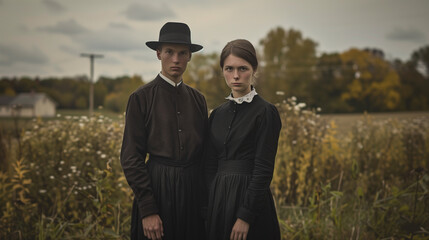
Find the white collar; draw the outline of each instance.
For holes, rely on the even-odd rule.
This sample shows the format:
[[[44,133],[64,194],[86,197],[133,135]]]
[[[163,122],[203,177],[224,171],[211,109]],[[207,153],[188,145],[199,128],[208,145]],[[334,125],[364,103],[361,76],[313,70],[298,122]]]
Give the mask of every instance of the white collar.
[[[255,88],[252,87],[252,88],[251,92],[250,92],[244,96],[236,98],[235,99],[232,95],[232,92],[228,97],[224,98],[235,102],[239,104],[244,103],[242,102],[246,102],[251,103],[254,97],[254,96],[258,95],[255,89]]]
[[[166,82],[175,87],[179,86],[182,82],[181,80],[180,82],[176,84],[176,83],[165,76],[161,73],[159,73],[160,77],[166,81]]]

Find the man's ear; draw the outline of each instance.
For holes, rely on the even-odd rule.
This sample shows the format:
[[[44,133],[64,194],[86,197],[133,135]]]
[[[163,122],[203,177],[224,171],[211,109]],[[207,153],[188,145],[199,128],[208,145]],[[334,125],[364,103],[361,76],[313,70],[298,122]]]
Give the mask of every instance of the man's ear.
[[[192,51],[191,53],[190,51],[189,56],[188,62],[191,60],[192,56]]]
[[[161,60],[161,51],[162,50],[158,49],[156,51],[157,58],[160,60]]]

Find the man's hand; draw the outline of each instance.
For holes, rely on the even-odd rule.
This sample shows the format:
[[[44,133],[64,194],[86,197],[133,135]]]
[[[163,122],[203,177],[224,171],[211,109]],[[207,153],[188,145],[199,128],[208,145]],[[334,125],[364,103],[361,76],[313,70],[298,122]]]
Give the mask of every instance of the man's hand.
[[[161,240],[163,236],[164,235],[163,230],[162,222],[158,214],[153,214],[142,219],[142,223],[144,234],[148,239],[159,240]]]
[[[249,229],[249,224],[239,218],[238,218],[235,223],[232,229],[232,231],[230,237],[231,240],[246,240]]]

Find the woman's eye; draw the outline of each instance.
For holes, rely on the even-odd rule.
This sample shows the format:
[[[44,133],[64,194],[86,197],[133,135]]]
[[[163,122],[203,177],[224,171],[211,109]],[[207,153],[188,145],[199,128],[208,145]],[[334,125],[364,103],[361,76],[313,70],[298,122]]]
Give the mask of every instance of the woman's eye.
[[[243,72],[246,71],[247,71],[248,68],[246,67],[240,67],[239,70]]]

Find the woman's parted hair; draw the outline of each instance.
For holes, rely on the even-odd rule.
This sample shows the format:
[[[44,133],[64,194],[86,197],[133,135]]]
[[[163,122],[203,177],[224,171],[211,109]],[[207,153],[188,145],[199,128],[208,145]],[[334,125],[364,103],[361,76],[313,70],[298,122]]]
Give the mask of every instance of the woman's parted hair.
[[[237,39],[227,43],[223,49],[220,56],[220,66],[223,70],[225,59],[231,54],[235,56],[243,59],[250,63],[250,64],[253,68],[254,72],[256,72],[258,66],[258,62],[255,49],[253,45],[247,40],[243,39]]]

